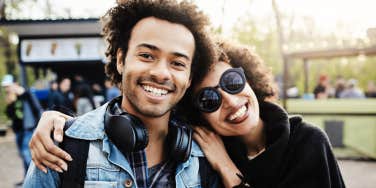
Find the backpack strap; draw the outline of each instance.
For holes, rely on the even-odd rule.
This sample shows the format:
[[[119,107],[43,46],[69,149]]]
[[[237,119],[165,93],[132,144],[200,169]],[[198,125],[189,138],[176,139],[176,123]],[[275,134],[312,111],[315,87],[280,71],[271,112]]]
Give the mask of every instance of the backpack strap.
[[[201,185],[202,188],[211,188],[217,182],[219,187],[224,187],[222,184],[222,182],[217,173],[211,166],[205,157],[199,157],[199,170]],[[220,180],[219,181],[219,182],[216,181]]]
[[[65,135],[63,141],[60,145],[60,148],[64,150],[72,156],[73,160],[68,162],[68,170],[60,174],[61,184],[61,188],[83,188],[85,180],[86,174],[86,165],[88,156],[89,148],[90,141],[81,139],[72,138]],[[75,120],[75,118],[68,120],[65,124],[64,131],[68,129],[72,125]]]

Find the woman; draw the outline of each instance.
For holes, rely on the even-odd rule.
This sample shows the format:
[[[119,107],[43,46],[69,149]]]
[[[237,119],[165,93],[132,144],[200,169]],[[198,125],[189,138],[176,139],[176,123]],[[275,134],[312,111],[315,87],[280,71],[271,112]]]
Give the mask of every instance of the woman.
[[[189,122],[202,126],[196,126],[194,137],[200,145],[213,168],[221,175],[225,187],[297,187],[301,188],[318,187],[344,187],[342,177],[327,138],[324,133],[317,128],[313,127],[302,121],[301,117],[295,117],[289,118],[285,110],[269,101],[275,100],[277,94],[270,71],[266,68],[263,62],[254,54],[246,48],[226,43],[221,43],[220,47],[223,51],[218,62],[214,63],[208,73],[200,78],[194,78],[200,82],[193,83],[191,88],[187,93],[179,106],[185,107],[177,112],[183,113]],[[187,111],[187,107],[198,109]]]
[[[230,60],[222,57],[202,79],[200,83],[192,86],[192,90],[182,102],[186,109],[189,104],[197,109],[188,114],[191,123],[204,125],[201,127],[195,127],[194,139],[199,143],[212,167],[220,174],[226,187],[231,187],[239,184],[244,186],[249,185],[256,188],[263,187],[344,187],[344,183],[327,137],[321,130],[302,121],[301,116],[289,117],[286,111],[270,101],[274,101],[277,94],[270,71],[266,68],[264,63],[252,52],[247,48],[233,45],[228,43],[223,43],[219,45]]]

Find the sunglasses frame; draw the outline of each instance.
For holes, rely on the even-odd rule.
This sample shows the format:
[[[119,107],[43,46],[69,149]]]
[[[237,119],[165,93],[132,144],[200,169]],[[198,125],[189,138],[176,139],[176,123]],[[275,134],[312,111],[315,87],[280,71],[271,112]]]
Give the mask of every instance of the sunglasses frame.
[[[195,105],[201,112],[210,113],[214,112],[218,110],[222,103],[222,96],[219,91],[218,88],[220,88],[224,91],[230,94],[235,94],[239,93],[243,90],[245,86],[247,81],[245,77],[244,70],[240,67],[238,68],[233,68],[229,69],[222,73],[221,78],[220,76],[219,84],[213,87],[205,87],[199,90],[194,98],[194,101]],[[216,93],[219,99],[219,103],[215,108],[211,109],[205,109],[200,107],[200,101],[199,97],[204,91],[208,91],[206,90],[211,90]],[[243,81],[243,85],[240,88],[233,91],[225,87],[225,85],[224,76],[230,73],[233,72],[237,73]]]

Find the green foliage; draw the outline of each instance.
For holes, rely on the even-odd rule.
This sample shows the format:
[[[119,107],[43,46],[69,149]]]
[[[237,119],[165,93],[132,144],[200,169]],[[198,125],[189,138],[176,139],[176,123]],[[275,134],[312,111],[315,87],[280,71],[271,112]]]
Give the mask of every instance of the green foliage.
[[[0,83],[3,78],[5,74],[12,74],[17,82],[19,79],[19,67],[17,53],[17,45],[10,44],[9,49],[11,53],[10,52],[10,56],[8,59],[5,55],[6,47],[8,46],[4,44],[9,40],[9,33],[5,30],[1,28],[0,27],[0,32],[2,33],[0,41],[0,47],[1,45],[0,52]],[[8,121],[8,120],[4,112],[6,107],[5,100],[5,94],[4,89],[0,86],[1,90],[0,91],[0,124],[3,124]],[[8,61],[8,65],[6,65],[7,63]]]
[[[271,67],[274,74],[278,74],[282,72],[282,62],[278,46],[278,40],[275,28],[272,24],[267,25],[267,24],[263,25],[263,28],[259,27],[255,21],[251,17],[241,21],[234,27],[233,32],[233,37],[241,43],[247,45],[251,46],[263,59],[267,65]]]
[[[38,0],[3,0],[5,1],[4,3],[6,7],[5,12],[5,19],[15,19],[22,17],[23,19],[27,19],[27,17],[23,16],[23,17],[20,15],[26,14],[23,11],[22,5],[26,5],[30,7],[33,7],[37,4]]]
[[[239,21],[233,28],[233,38],[242,43],[248,45],[252,48],[263,58],[267,65],[271,67],[275,75],[282,75],[283,71],[283,66],[282,59],[280,54],[276,26],[273,18],[268,18],[264,20],[256,20],[250,15],[244,19]],[[333,86],[336,77],[340,75],[347,79],[353,78],[357,79],[359,83],[359,87],[365,90],[369,80],[376,81],[376,73],[375,69],[376,57],[368,57],[363,60],[358,57],[345,58],[340,58],[313,60],[309,60],[309,76],[308,74],[309,91],[312,92],[320,75],[325,74],[329,76]],[[305,51],[321,49],[346,48],[353,47],[365,47],[368,45],[365,42],[359,39],[355,41],[350,38],[345,38],[338,36],[334,33],[325,35],[318,30],[313,20],[309,18],[304,18],[304,27],[300,29],[292,29],[291,25],[284,27],[285,44],[287,52],[300,51]],[[304,88],[304,68],[303,60],[300,59],[289,62],[289,73],[290,81],[288,86],[295,85],[299,88],[300,94],[303,94]],[[281,19],[288,20],[292,18],[284,14]]]

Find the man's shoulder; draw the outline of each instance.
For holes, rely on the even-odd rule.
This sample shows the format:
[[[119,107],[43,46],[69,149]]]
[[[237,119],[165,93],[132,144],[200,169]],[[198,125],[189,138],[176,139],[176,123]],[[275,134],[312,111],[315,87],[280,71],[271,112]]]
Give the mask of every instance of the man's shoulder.
[[[104,135],[104,116],[107,105],[107,103],[98,108],[83,115],[75,118],[71,125],[69,127],[65,132],[66,135],[70,137],[79,139],[92,140],[103,139]]]
[[[196,157],[205,157],[205,156],[199,145],[193,140],[192,142],[191,155],[191,156]]]

